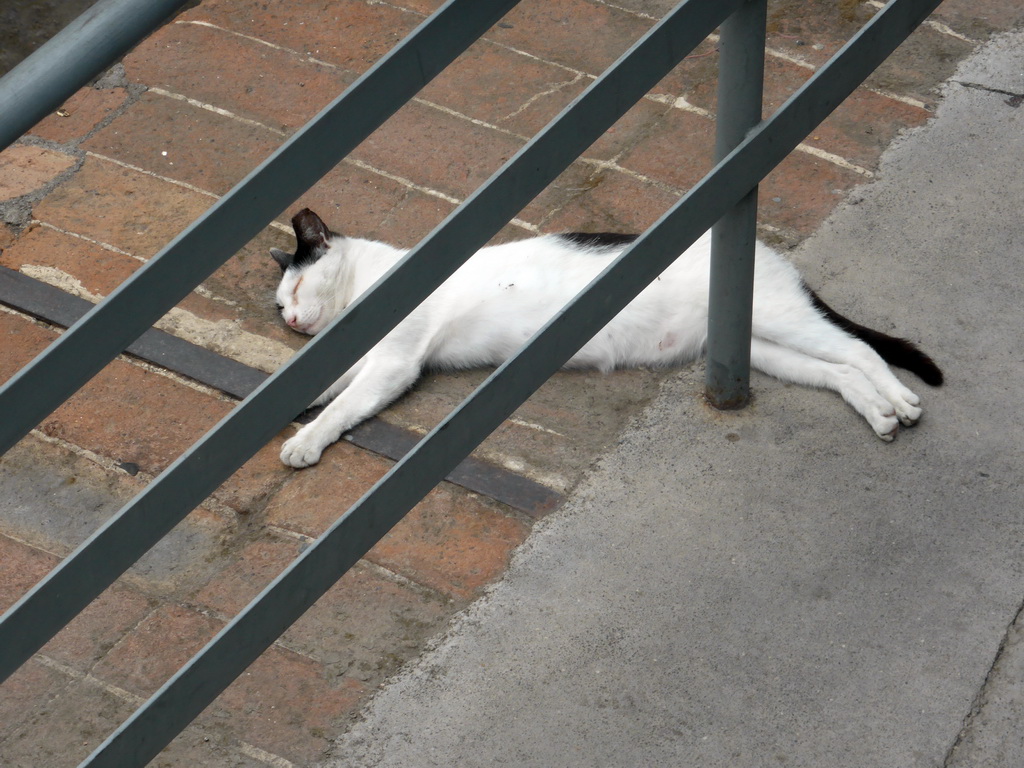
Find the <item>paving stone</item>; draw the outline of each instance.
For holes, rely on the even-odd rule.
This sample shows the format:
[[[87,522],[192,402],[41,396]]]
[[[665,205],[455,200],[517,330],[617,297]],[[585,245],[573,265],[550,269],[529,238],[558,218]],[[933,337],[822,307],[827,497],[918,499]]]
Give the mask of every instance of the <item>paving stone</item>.
[[[407,105],[356,148],[352,156],[373,166],[412,181],[417,184],[461,199],[473,192],[522,147],[522,141],[495,130],[474,124],[463,119],[422,104],[413,103]]]
[[[76,617],[41,650],[41,654],[85,674],[130,631],[154,609],[156,601],[133,590],[118,586],[107,590]]]
[[[0,535],[0,609],[5,611],[9,608],[54,568],[59,563],[59,558],[4,535]]]
[[[171,742],[149,765],[155,768],[177,768],[181,766],[223,766],[231,768],[263,768],[277,760],[279,765],[287,765],[279,755],[265,751],[259,751],[253,746],[240,741],[235,735],[213,724],[194,722]]]
[[[274,371],[287,356],[281,346],[297,348],[306,340],[283,325],[274,307],[273,291],[280,274],[268,254],[258,261],[249,254],[270,247],[269,231],[233,257],[206,282],[206,287],[215,290],[217,297],[191,293],[177,306],[190,314],[184,316],[172,314],[160,320],[159,327],[189,341],[268,372]],[[138,259],[73,235],[38,225],[30,225],[16,242],[0,253],[0,264],[92,301],[108,295],[143,265]],[[286,245],[282,234],[280,245]]]
[[[441,592],[458,597],[468,597],[500,574],[513,548],[525,538],[528,529],[524,524],[493,509],[463,491],[443,485],[435,489],[367,555],[369,559]],[[277,526],[312,536],[322,533],[390,468],[390,462],[368,455],[343,442],[327,450],[317,466],[297,474],[281,491],[266,510],[267,521]]]
[[[613,161],[646,141],[648,137],[656,128],[672,107],[666,104],[647,99],[642,99],[615,123],[593,144],[584,153],[585,157],[605,161]]]
[[[211,704],[199,721],[205,725],[215,724],[237,735],[242,740],[300,765],[308,765],[325,751],[344,721],[353,714],[367,693],[365,685],[349,677],[329,678],[317,663],[281,648],[272,647],[259,658]]]
[[[315,210],[333,230],[345,235],[385,240],[396,245],[408,247],[414,245],[454,208],[453,204],[445,200],[416,191],[398,181],[350,163],[343,162],[330,171],[312,189],[291,205],[282,220],[287,220],[305,206]],[[272,263],[266,256],[266,265],[271,267]],[[274,277],[280,278],[279,270]]]
[[[98,296],[108,295],[133,273],[142,264],[137,259],[101,247],[85,240],[40,225],[30,225],[16,242],[0,254],[0,265],[38,277],[38,268],[57,270],[73,277],[88,293]]]
[[[101,681],[143,697],[149,697],[222,628],[223,622],[175,604],[165,603],[152,612],[94,666],[92,674]]]
[[[134,703],[124,699],[88,680],[71,680],[65,689],[52,699],[32,702],[23,726],[0,745],[0,758],[6,768],[35,768],[40,765],[49,768],[72,768],[86,758],[134,709]]]
[[[27,195],[40,189],[74,166],[77,162],[76,158],[57,151],[30,145],[13,145],[0,152],[0,201]]]
[[[0,720],[4,725],[0,735],[0,764],[11,767],[14,756],[9,749],[11,744],[21,741],[22,726],[28,721],[39,708],[44,707],[64,690],[71,681],[68,677],[36,660],[24,665],[8,678],[0,684]]]
[[[529,525],[503,514],[479,498],[443,483],[435,489],[367,554],[368,559],[423,584],[455,597],[469,598],[477,594],[488,584],[498,579],[505,569],[513,550],[524,541],[529,532]]]
[[[128,462],[151,474],[156,474],[164,469],[227,413],[230,406],[226,403],[162,377],[154,376],[126,362],[114,361],[43,422],[41,429],[45,434],[65,440],[121,462]]]
[[[869,3],[809,3],[792,0],[774,0],[769,6],[767,26],[769,47],[815,66],[823,64],[877,12]]]
[[[34,209],[35,218],[61,228],[114,246],[137,256],[147,258],[155,254],[184,229],[212,204],[212,198],[94,157],[88,157],[75,175],[43,199]]]
[[[931,111],[938,102],[938,87],[953,75],[959,62],[973,50],[974,44],[951,36],[927,26],[922,26],[909,37],[866,81],[867,86],[919,100]]]
[[[330,10],[315,0],[295,2],[291,0],[228,2],[212,0],[184,13],[181,19],[210,23],[257,37],[263,40],[292,49],[356,72],[362,72],[390,50],[421,22],[421,17],[395,6],[368,2],[348,2]]]
[[[143,476],[134,477],[122,471],[105,469],[64,446],[51,444],[31,435],[0,458],[0,529],[28,545],[59,556],[66,556],[135,496],[145,485]],[[123,579],[148,596],[164,596],[190,592],[224,566],[225,548],[235,534],[235,521],[224,519],[200,508],[189,515],[147,553],[129,571]],[[37,573],[35,582],[45,574]]]
[[[949,25],[958,32],[982,43],[992,33],[1010,30],[1019,27],[1024,21],[1024,8],[1020,4],[998,0],[945,0],[936,11],[934,15],[937,19]]]
[[[623,155],[618,162],[627,169],[638,172],[648,178],[671,185],[681,190],[689,189],[707,173],[713,165],[714,143],[714,123],[701,115],[677,109],[665,113],[660,122],[647,134],[644,141]],[[685,151],[680,151],[682,146],[686,147]]]
[[[83,143],[83,148],[142,168],[153,173],[188,183],[210,192],[224,194],[276,149],[283,137],[264,128],[230,118],[176,99],[151,93],[147,93],[108,126]]]
[[[125,102],[129,95],[125,88],[100,89],[87,87],[80,90],[70,97],[57,111],[40,121],[31,131],[31,135],[59,143],[77,143]]]
[[[280,645],[322,663],[332,676],[346,675],[372,686],[396,670],[398,665],[414,656],[424,642],[441,628],[450,614],[454,604],[435,593],[397,580],[366,563],[359,563],[317,601],[279,640]],[[234,617],[299,554],[305,545],[288,537],[267,533],[252,540],[241,552],[235,562],[196,594],[193,599],[197,605],[228,617]]]
[[[568,492],[591,465],[594,456],[610,446],[633,412],[657,393],[660,380],[671,371],[619,370],[599,377],[584,371],[561,371],[546,383],[474,452],[476,456],[529,477],[560,492]],[[488,375],[490,371],[461,371],[446,374],[427,373],[414,388],[380,415],[385,421],[422,433],[435,426],[467,397]]]
[[[872,171],[877,170],[879,158],[887,146],[905,130],[921,125],[929,119],[931,114],[923,108],[907,104],[864,89],[858,89],[833,112],[819,127],[806,138],[804,143],[836,155],[850,162]]]
[[[94,156],[79,157],[23,144],[7,151],[36,153],[2,177],[0,199],[42,190],[65,173],[68,177],[35,205],[32,215],[73,235],[38,226],[0,228],[0,264],[52,268],[71,276],[93,295],[106,295],[141,263],[76,237],[80,234],[148,259],[209,206],[214,199],[145,173],[176,179],[220,195],[431,12],[442,0],[344,3],[205,0],[143,42],[124,61],[129,82],[172,92],[234,114],[242,121],[151,91],[126,106],[127,89],[83,89],[32,130],[35,137],[112,157],[145,170],[126,169]],[[329,449],[321,466],[297,473],[281,465],[277,456],[286,429],[215,493],[238,517],[199,510],[44,649],[50,667],[33,661],[0,687],[0,764],[16,766],[75,765],[129,713],[138,697],[157,687],[299,552],[303,541],[253,532],[264,523],[315,536],[392,465],[344,442]],[[500,572],[529,526],[500,506],[443,484],[283,636],[249,671],[157,759],[153,765],[244,766],[314,762],[364,699]],[[339,231],[411,247],[483,181],[671,6],[675,0],[525,0],[422,93],[449,112],[411,104],[278,218],[281,223],[308,204]],[[711,166],[712,120],[668,105],[676,95],[712,111],[718,54],[709,40],[653,89],[666,98],[640,102],[518,216],[545,231],[638,231],[654,221]],[[487,441],[477,454],[567,491],[660,385],[665,372],[631,371],[605,375],[559,373]],[[118,361],[47,421],[44,430],[109,457],[156,473],[228,411],[228,403]],[[0,461],[4,483],[18,473],[55,509],[76,509],[76,514],[32,518],[12,493],[0,519],[0,606],[9,605],[47,573],[64,553],[135,492],[139,479],[108,471],[31,437]],[[870,87],[926,103],[921,109],[862,88],[806,141],[872,171],[880,151],[902,130],[927,120],[935,91],[971,43],[924,27],[871,79]],[[297,349],[308,340],[283,327],[272,303],[279,272],[266,250],[291,247],[290,235],[268,227],[203,283],[217,297],[190,295],[180,306],[197,316]],[[798,152],[764,182],[759,200],[769,236],[789,245],[810,232],[863,176]],[[868,4],[777,2],[769,10],[769,48],[818,67],[875,12]],[[432,426],[487,373],[429,374],[383,418],[411,429]],[[1004,0],[946,0],[935,18],[976,40],[1021,22],[1024,12]],[[0,380],[5,380],[57,336],[21,316],[0,312]],[[774,109],[812,73],[808,66],[769,56],[766,111]],[[496,239],[522,238],[524,229],[510,225]]]
[[[125,68],[130,81],[157,87],[213,105],[245,118],[258,121],[275,129],[291,132],[300,127],[341,93],[353,81],[353,76],[336,67],[312,61],[307,57],[236,35],[224,30],[188,23],[177,23],[165,26],[141,44],[125,58]]]
[[[759,220],[762,225],[768,225],[779,229],[800,240],[812,233],[827,217],[848,191],[864,181],[864,177],[855,172],[843,169],[829,162],[801,152],[794,152],[784,160],[762,183],[759,189]]]
[[[554,213],[545,223],[545,227],[553,231],[625,232],[630,233],[642,232],[653,224],[674,204],[678,201],[679,195],[614,169],[602,169],[594,172],[588,180],[587,187]]]
[[[524,0],[509,12],[488,34],[489,38],[517,49],[527,51],[543,59],[594,75],[600,74],[649,29],[653,22],[611,6],[579,0]]]
[[[482,39],[471,47],[421,92],[420,97],[476,119],[528,136],[532,136],[588,85],[591,80],[569,70]]]

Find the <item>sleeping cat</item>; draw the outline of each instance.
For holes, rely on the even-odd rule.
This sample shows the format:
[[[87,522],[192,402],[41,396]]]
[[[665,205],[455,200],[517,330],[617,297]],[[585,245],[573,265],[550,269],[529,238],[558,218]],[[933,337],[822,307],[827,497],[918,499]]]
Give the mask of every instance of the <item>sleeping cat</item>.
[[[314,402],[328,407],[282,446],[281,461],[297,469],[317,463],[323,450],[347,430],[381,410],[415,383],[424,367],[464,368],[500,365],[635,238],[628,235],[574,233],[544,236],[483,248]],[[940,385],[943,375],[931,359],[909,343],[857,325],[836,314],[805,286],[793,265],[760,242],[756,249],[751,366],[785,381],[835,390],[866,419],[880,439],[892,441],[900,423],[910,427],[921,417],[920,399],[894,376],[885,361],[912,371],[930,385]],[[702,353],[707,333],[710,233],[706,233],[570,360],[566,367],[611,370],[618,367],[670,365],[692,361]],[[305,209],[292,218],[298,246],[294,255],[272,248],[272,255],[284,272],[276,297],[284,321],[296,331],[314,336],[407,252],[383,243],[334,234],[315,213]]]

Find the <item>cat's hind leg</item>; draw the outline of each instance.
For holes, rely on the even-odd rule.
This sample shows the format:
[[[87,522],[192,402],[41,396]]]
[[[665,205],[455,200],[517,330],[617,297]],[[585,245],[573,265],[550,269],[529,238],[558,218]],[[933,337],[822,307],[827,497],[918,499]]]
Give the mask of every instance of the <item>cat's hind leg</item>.
[[[905,426],[912,426],[921,418],[920,398],[900,381],[882,358],[871,346],[831,323],[809,305],[801,305],[791,306],[787,312],[756,316],[753,329],[755,337],[819,360],[856,369],[869,381],[876,394],[880,394],[891,405],[897,419]]]
[[[866,419],[879,438],[888,441],[894,440],[900,422],[895,407],[873,384],[863,372],[853,365],[828,361],[755,337],[751,343],[751,366],[781,380],[812,387],[829,389],[840,394],[847,403]]]

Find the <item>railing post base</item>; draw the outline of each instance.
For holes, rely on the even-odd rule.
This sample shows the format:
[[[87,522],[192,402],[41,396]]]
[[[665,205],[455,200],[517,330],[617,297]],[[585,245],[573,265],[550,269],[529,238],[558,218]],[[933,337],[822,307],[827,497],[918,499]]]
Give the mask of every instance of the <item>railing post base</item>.
[[[718,409],[738,409],[748,404],[754,258],[756,238],[757,191],[756,185],[738,204],[712,227],[705,396]],[[767,0],[749,0],[721,26],[715,158],[716,162],[725,158],[761,120]]]

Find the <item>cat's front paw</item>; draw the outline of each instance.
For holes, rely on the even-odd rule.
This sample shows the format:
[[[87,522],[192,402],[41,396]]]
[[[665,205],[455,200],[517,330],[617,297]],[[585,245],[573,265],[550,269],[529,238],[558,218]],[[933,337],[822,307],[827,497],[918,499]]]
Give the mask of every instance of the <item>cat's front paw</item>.
[[[305,468],[316,464],[320,459],[324,447],[316,437],[303,429],[298,432],[295,437],[289,439],[283,445],[280,456],[281,460],[285,465],[295,468]]]

